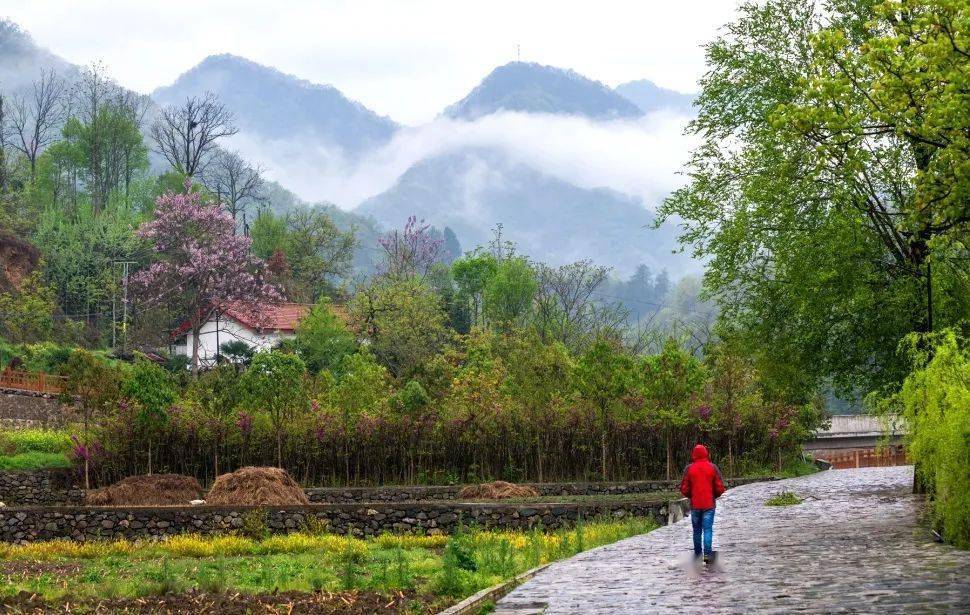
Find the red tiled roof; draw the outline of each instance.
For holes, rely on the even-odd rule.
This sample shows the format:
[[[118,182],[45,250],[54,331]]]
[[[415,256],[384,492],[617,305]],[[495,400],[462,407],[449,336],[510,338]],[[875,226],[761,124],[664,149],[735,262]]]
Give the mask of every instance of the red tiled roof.
[[[223,317],[229,317],[243,325],[256,330],[293,332],[297,324],[309,312],[309,306],[302,304],[284,303],[279,305],[265,304],[258,309],[258,314],[249,309],[245,309],[240,306],[231,306],[223,311]],[[176,339],[189,332],[191,324],[186,319],[171,334],[172,339]]]
[[[309,311],[309,307],[302,304],[284,303],[277,305],[266,305],[260,307],[258,316],[247,309],[237,309],[231,306],[225,310],[224,314],[234,319],[244,325],[253,329],[283,331],[290,332],[294,331],[298,323]]]

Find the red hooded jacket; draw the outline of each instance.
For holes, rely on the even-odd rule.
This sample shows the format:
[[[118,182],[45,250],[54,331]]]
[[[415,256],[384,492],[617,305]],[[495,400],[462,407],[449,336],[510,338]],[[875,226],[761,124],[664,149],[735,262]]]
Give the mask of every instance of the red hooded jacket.
[[[687,466],[681,485],[681,492],[685,497],[690,499],[692,510],[707,510],[715,507],[715,500],[723,494],[725,489],[719,469],[709,461],[709,455],[705,446],[699,444],[694,447],[692,454],[692,463]]]

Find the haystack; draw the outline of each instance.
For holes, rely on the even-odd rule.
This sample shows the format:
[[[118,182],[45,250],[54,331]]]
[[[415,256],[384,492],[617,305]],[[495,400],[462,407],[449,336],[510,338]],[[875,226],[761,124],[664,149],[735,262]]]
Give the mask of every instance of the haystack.
[[[88,491],[85,497],[86,504],[94,506],[149,506],[188,505],[190,501],[201,498],[204,491],[198,480],[193,477],[175,474],[133,475],[109,486]]]
[[[304,505],[310,502],[301,487],[282,469],[271,467],[244,467],[234,472],[218,476],[212,486],[206,498],[206,505],[217,506],[262,505],[271,506]]]
[[[533,488],[528,486],[518,485],[503,481],[490,482],[477,485],[469,485],[462,488],[459,493],[459,498],[464,499],[494,499],[525,498],[538,497],[539,493]]]

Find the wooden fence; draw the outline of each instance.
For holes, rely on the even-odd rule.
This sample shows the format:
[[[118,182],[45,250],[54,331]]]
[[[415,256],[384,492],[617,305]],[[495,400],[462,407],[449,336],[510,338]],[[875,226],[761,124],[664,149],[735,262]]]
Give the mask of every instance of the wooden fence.
[[[0,373],[0,388],[49,394],[56,394],[60,392],[65,378],[62,376],[51,375],[47,374],[14,370],[5,370]]]

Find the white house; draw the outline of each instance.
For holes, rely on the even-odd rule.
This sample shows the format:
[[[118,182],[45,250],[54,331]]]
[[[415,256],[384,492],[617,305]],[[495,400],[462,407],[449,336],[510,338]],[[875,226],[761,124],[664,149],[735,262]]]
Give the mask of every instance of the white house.
[[[201,328],[199,336],[199,355],[200,365],[214,365],[221,345],[227,342],[238,340],[246,343],[255,351],[270,349],[284,339],[293,338],[298,322],[305,316],[309,308],[301,304],[286,303],[278,305],[266,305],[260,309],[262,317],[257,320],[248,310],[239,310],[231,308],[216,312]],[[171,353],[184,355],[192,359],[193,337],[187,321],[173,332],[172,339]]]

